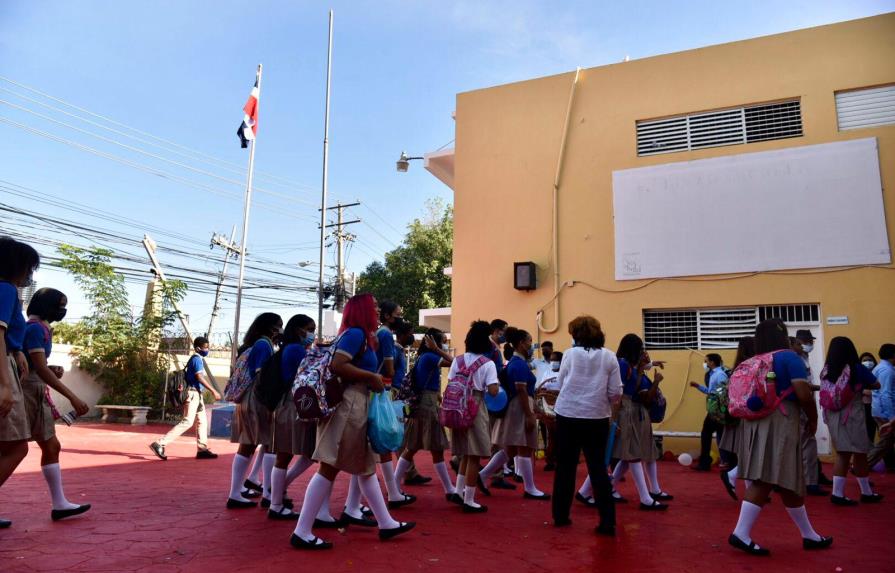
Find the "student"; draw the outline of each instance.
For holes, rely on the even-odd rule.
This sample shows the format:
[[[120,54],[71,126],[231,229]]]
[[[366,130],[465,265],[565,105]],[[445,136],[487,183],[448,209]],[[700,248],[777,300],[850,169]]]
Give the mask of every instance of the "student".
[[[0,237],[0,332],[0,355],[5,362],[0,367],[0,488],[28,453],[27,441],[31,436],[29,420],[25,406],[21,381],[28,373],[27,359],[22,351],[26,325],[17,288],[33,285],[33,272],[39,267],[40,257],[31,246],[8,237]],[[11,526],[10,520],[0,519],[0,530]]]
[[[548,406],[553,407],[559,392],[558,374],[563,356],[563,352],[553,351],[549,357],[550,361],[550,369],[537,382],[535,400],[543,400]],[[544,464],[543,471],[554,471],[556,464],[555,431],[556,427],[556,418],[544,413],[539,415],[539,426],[545,445]]]
[[[737,419],[733,424],[726,426],[719,445],[719,450],[726,453],[731,463],[729,468],[720,472],[720,478],[726,490],[733,500],[738,501],[735,484],[738,476],[738,461],[736,453],[738,447],[741,425]],[[740,338],[738,342],[738,347],[733,369],[734,372],[745,360],[755,356],[755,343],[753,335]],[[746,480],[746,488],[752,483]]]
[[[276,456],[267,452],[266,448],[270,443],[271,412],[256,398],[253,385],[248,388],[234,411],[231,435],[231,442],[240,444],[234,457],[231,472],[231,485],[227,505],[227,509],[239,509],[255,507],[256,503],[244,497],[241,492],[246,472],[253,454],[258,445],[263,445],[266,449],[263,455],[264,473],[264,490],[263,497],[269,506],[271,475]],[[274,353],[274,342],[281,336],[283,329],[283,322],[280,316],[274,313],[262,313],[256,317],[244,337],[243,344],[238,350],[238,356],[248,351],[248,369],[256,378],[264,364]]]
[[[872,372],[880,384],[880,388],[872,391],[872,416],[880,427],[879,438],[868,455],[868,465],[872,468],[895,446],[895,432],[890,431],[884,432],[883,428],[895,422],[895,344],[885,343],[879,349],[879,363]]]
[[[876,423],[872,415],[872,390],[864,390],[861,396],[865,411],[865,416],[866,430],[870,441],[873,443],[876,435]],[[865,352],[859,358],[862,365],[872,373],[878,363],[873,353]]]
[[[316,424],[298,421],[292,394],[292,385],[300,365],[315,341],[316,323],[308,315],[300,314],[291,317],[284,328],[281,349],[272,359],[280,359],[280,377],[283,395],[273,414],[273,425],[271,449],[276,458],[270,481],[270,505],[267,518],[278,520],[296,519],[297,515],[286,504],[285,492],[289,485],[315,463],[311,459],[316,443]],[[317,518],[319,527],[334,527],[341,525],[329,514],[329,502],[322,506]],[[290,467],[293,456],[299,457]]]
[[[497,318],[491,321],[490,326],[491,333],[490,337],[492,348],[488,356],[495,364],[498,373],[504,369],[507,362],[512,358],[514,351],[513,346],[507,342],[506,334],[509,324],[503,319]],[[503,460],[498,469],[502,471],[491,479],[491,487],[498,489],[515,490],[516,486],[504,478],[515,474],[508,466],[509,456],[499,447],[496,432],[499,419],[489,412],[489,425],[492,444],[492,461],[496,457]],[[484,487],[483,492],[488,490]]]
[[[449,373],[449,380],[455,377],[461,369],[461,364],[472,370],[473,394],[478,407],[476,418],[470,428],[451,431],[451,451],[456,455],[461,456],[460,470],[457,477],[456,488],[457,493],[463,492],[463,501],[462,508],[464,513],[484,513],[488,508],[475,502],[476,483],[479,473],[479,462],[482,457],[486,457],[492,452],[487,409],[483,398],[485,390],[492,396],[498,395],[499,383],[497,375],[497,365],[489,355],[493,353],[494,345],[490,337],[491,329],[486,321],[474,321],[465,338],[465,353],[453,360]],[[490,360],[478,361],[483,356]]]
[[[620,460],[613,473],[613,482],[617,483],[627,470],[631,469],[640,500],[640,510],[664,511],[669,507],[659,502],[673,500],[672,496],[661,490],[658,480],[656,463],[657,455],[648,408],[655,399],[659,384],[665,377],[656,370],[653,383],[644,373],[656,365],[664,368],[664,362],[652,361],[644,349],[642,339],[634,334],[627,334],[621,340],[617,354],[624,389],[612,457]],[[648,488],[644,472],[645,465],[651,482]],[[622,501],[619,495],[613,494],[617,501]]]
[[[55,431],[55,422],[52,409],[47,399],[47,387],[52,388],[68,399],[78,416],[88,413],[89,407],[61,382],[60,377],[46,364],[52,349],[52,331],[49,323],[61,321],[66,314],[67,298],[63,293],[55,289],[43,288],[35,292],[27,308],[28,319],[23,345],[28,358],[29,372],[22,385],[25,406],[31,429],[31,437],[41,449],[41,470],[50,490],[52,502],[51,519],[55,521],[83,513],[90,509],[90,504],[77,504],[69,502],[64,494],[59,459],[61,447]]]
[[[408,354],[412,349],[415,341],[413,324],[403,319],[396,323],[394,328],[395,336],[395,375],[392,381],[392,390],[394,397],[398,395],[406,383],[410,383],[408,372]],[[397,466],[395,470],[397,483],[407,485],[423,485],[432,481],[431,477],[420,475],[413,461],[402,475],[398,477]]]
[[[219,457],[208,449],[208,424],[203,395],[203,387],[211,392],[215,400],[220,400],[221,396],[207,378],[205,372],[204,358],[209,354],[209,342],[207,338],[201,336],[194,339],[193,346],[195,353],[189,360],[185,372],[185,382],[189,389],[185,411],[185,417],[161,439],[150,444],[150,448],[161,460],[167,460],[165,447],[195,425],[197,426],[197,459],[214,459]]]
[[[736,528],[728,539],[729,545],[753,555],[768,555],[770,551],[754,542],[751,537],[751,531],[772,489],[778,490],[790,517],[797,526],[803,539],[803,548],[807,550],[828,548],[832,543],[832,537],[821,537],[812,527],[804,506],[805,476],[802,466],[801,435],[799,418],[794,411],[800,407],[808,419],[807,430],[813,436],[817,425],[817,412],[804,364],[799,356],[791,350],[785,323],[779,319],[768,319],[757,325],[755,335],[755,351],[757,355],[773,352],[773,370],[776,375],[776,391],[778,396],[790,392],[782,402],[782,406],[766,417],[756,420],[741,420],[741,437],[738,451],[739,477],[753,481],[745,494]]]
[[[554,349],[552,341],[544,341],[538,348],[542,358],[533,359],[532,362],[536,379],[540,381],[542,377],[551,372],[551,362]]]
[[[827,492],[822,489],[821,485],[832,485],[829,479],[822,475],[822,470],[818,456],[817,441],[815,435],[807,433],[807,417],[803,411],[800,415],[802,434],[802,441],[803,463],[806,476],[807,494],[814,496],[826,496]],[[809,329],[801,329],[796,331],[796,336],[790,339],[792,350],[798,354],[802,360],[806,370],[808,383],[813,392],[818,392],[820,388],[810,366],[809,355],[813,350],[815,338]]]
[[[396,470],[396,479],[400,482],[412,463],[415,453],[421,450],[430,451],[435,471],[442,484],[447,502],[462,503],[462,499],[453,484],[444,461],[444,451],[450,447],[445,431],[439,422],[438,412],[441,399],[441,368],[450,367],[453,359],[443,347],[445,340],[444,333],[437,329],[431,328],[426,332],[423,342],[419,348],[412,378],[415,394],[418,398],[418,403],[407,423],[405,438],[405,448],[398,462]]]
[[[706,413],[701,433],[701,449],[698,464],[693,469],[700,471],[710,471],[712,462],[711,453],[711,446],[712,436],[716,433],[719,446],[724,430],[724,426],[714,420]],[[689,385],[707,396],[713,393],[722,385],[728,383],[728,376],[722,367],[723,363],[721,356],[716,353],[710,353],[705,357],[704,368],[709,377],[707,387],[691,381]]]
[[[605,462],[605,452],[613,408],[619,403],[623,391],[618,361],[614,353],[603,348],[605,337],[598,320],[586,315],[574,319],[568,326],[569,333],[575,342],[575,346],[567,352],[561,364],[558,379],[560,390],[556,403],[556,438],[559,452],[554,482],[552,512],[555,526],[571,525],[569,516],[579,458],[583,450],[591,483],[595,484],[596,502],[600,515],[600,522],[595,530],[597,534],[611,536],[615,534],[615,505],[611,495],[612,489]]]
[[[859,362],[859,358],[853,343],[849,338],[840,336],[832,339],[827,354],[826,363],[820,377],[822,384],[836,384],[845,369],[849,369],[848,385],[859,393],[842,410],[836,411],[824,409],[823,413],[836,454],[834,468],[832,503],[841,506],[854,506],[859,502],[845,497],[845,487],[850,464],[853,460],[853,470],[860,487],[862,503],[877,503],[882,500],[882,496],[873,492],[868,475],[867,453],[873,445],[867,435],[863,404],[860,398],[863,389],[877,389],[881,386],[871,372]]]
[[[529,361],[533,354],[531,334],[524,330],[511,327],[506,330],[507,341],[514,347],[514,355],[507,364],[505,389],[509,401],[505,415],[499,419],[493,433],[496,438],[496,443],[507,457],[515,459],[517,469],[523,478],[524,488],[523,498],[546,501],[550,499],[550,495],[539,490],[534,483],[533,454],[537,447],[537,421],[534,411],[533,399],[535,392],[536,379],[529,366]],[[502,456],[496,455],[482,471],[478,482],[480,487],[484,488],[484,480],[494,471],[502,465],[501,460]],[[483,489],[483,493],[487,493],[487,489]]]
[[[307,486],[298,522],[290,541],[294,548],[315,550],[332,548],[332,543],[317,538],[312,531],[321,507],[329,497],[336,477],[341,471],[351,474],[358,490],[357,497],[362,493],[367,500],[378,523],[380,540],[387,540],[415,528],[414,522],[397,522],[389,513],[376,474],[376,461],[367,437],[367,411],[371,392],[385,391],[382,374],[377,373],[377,357],[378,341],[375,333],[377,325],[376,299],[371,294],[360,294],[350,298],[345,307],[339,337],[329,370],[342,381],[344,393],[333,414],[318,426],[316,448],[311,458],[320,463],[320,467]],[[359,512],[355,515],[343,514],[342,519],[345,524],[370,525]],[[354,507],[359,500],[349,500],[347,506]]]

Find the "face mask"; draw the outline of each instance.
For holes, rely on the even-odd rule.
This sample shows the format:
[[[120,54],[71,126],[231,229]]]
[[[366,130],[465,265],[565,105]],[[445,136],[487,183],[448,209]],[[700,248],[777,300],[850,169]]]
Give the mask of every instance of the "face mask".
[[[805,344],[803,343],[802,347],[804,352],[807,353],[805,354],[810,353],[813,349],[813,344]]]
[[[209,353],[209,350],[197,350],[197,352],[200,356],[205,357],[207,357]]]
[[[557,361],[553,361],[552,363],[551,361],[551,367],[552,371],[557,372],[560,370],[560,365],[561,363]]]
[[[873,362],[868,360],[861,363],[868,369],[872,370],[875,366]]]
[[[451,349],[450,348],[448,344],[442,344],[442,347],[441,347],[443,351],[447,352]]]
[[[644,372],[647,371],[651,370],[653,366],[652,362],[650,362],[645,365],[644,364],[643,370]]]
[[[58,322],[64,319],[67,313],[67,309],[63,307],[57,310],[55,314],[51,316],[49,322]]]
[[[314,333],[308,333],[303,340],[304,345],[307,346],[314,344],[316,338]]]
[[[19,285],[23,288],[27,288],[33,286],[34,284],[33,274],[29,274],[22,285]]]
[[[505,335],[500,335],[497,340],[498,344],[502,344],[506,343],[506,339]]]
[[[709,372],[710,371],[710,367],[709,366],[707,363],[704,363],[703,366],[705,372]]]

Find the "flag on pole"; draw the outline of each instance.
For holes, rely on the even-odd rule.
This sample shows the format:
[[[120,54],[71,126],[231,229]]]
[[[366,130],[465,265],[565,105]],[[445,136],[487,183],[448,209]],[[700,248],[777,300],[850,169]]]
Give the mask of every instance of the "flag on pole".
[[[243,109],[244,113],[244,118],[238,129],[237,134],[240,139],[242,149],[248,147],[248,142],[255,139],[257,132],[257,122],[258,102],[260,94],[257,74],[256,80],[246,103]]]

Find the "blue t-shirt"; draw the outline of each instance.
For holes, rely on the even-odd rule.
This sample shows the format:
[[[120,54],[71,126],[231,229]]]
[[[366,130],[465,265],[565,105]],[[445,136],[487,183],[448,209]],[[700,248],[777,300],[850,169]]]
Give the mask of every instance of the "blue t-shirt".
[[[189,387],[201,392],[202,390],[202,385],[197,376],[198,373],[204,372],[204,363],[201,356],[195,354],[189,359],[185,373],[185,381]]]
[[[514,355],[507,364],[506,371],[506,375],[513,392],[508,392],[508,397],[514,397],[516,394],[516,383],[525,383],[527,387],[527,391],[528,395],[533,397],[535,392],[536,377],[529,367],[528,362],[519,356]]]
[[[302,361],[308,353],[304,345],[300,343],[290,343],[283,349],[281,361],[281,378],[284,384],[291,384],[294,380],[298,369]]]
[[[252,374],[256,374],[262,368],[264,364],[274,353],[272,344],[268,338],[261,338],[252,346],[248,361],[249,370]]]
[[[341,353],[353,359],[353,364],[359,368],[371,372],[377,372],[378,365],[377,354],[368,344],[362,356],[354,359],[364,346],[366,338],[364,331],[360,328],[354,327],[347,330],[341,335],[336,346],[336,351]]]
[[[778,396],[788,389],[792,387],[792,380],[799,379],[806,380],[808,375],[803,361],[801,357],[792,350],[784,350],[774,354],[773,361],[773,366],[776,377],[776,392]],[[785,399],[793,401],[798,400],[794,392]]]
[[[394,363],[395,372],[392,381],[392,387],[398,389],[402,388],[407,372],[407,365],[406,354],[404,348],[397,345],[395,346]]]
[[[22,304],[20,300],[17,288],[7,281],[0,281],[0,326],[5,327],[5,339],[7,352],[22,350],[26,327],[26,322],[22,310]]]
[[[42,350],[48,359],[52,349],[52,339],[50,333],[49,328],[39,322],[29,322],[26,325],[22,348],[25,352],[28,361],[29,367],[33,368],[34,365],[31,359],[31,352]]]
[[[415,365],[415,389],[419,391],[440,391],[440,364],[442,359],[440,355],[434,352],[427,352],[419,356]]]
[[[382,371],[382,366],[386,359],[390,359],[394,360],[395,354],[395,343],[393,334],[390,329],[383,326],[376,332],[376,336],[378,343],[378,348],[376,351],[378,373]]]

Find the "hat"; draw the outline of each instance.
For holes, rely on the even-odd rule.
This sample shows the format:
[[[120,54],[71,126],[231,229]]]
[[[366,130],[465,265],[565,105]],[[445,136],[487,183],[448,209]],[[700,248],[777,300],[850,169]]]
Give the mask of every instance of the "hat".
[[[796,331],[795,339],[796,338],[801,341],[814,341],[815,338],[809,329],[801,329]]]

